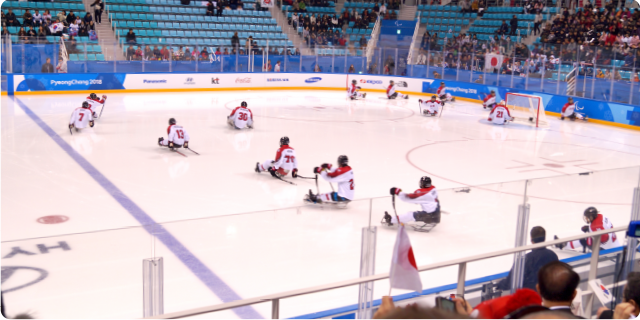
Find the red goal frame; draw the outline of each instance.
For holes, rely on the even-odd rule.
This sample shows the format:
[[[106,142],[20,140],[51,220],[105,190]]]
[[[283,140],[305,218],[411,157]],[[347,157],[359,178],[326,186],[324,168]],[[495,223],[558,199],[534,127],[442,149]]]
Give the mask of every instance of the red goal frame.
[[[507,92],[505,98],[505,104],[509,110],[510,109],[509,104],[509,96],[513,96],[524,97],[530,99],[537,99],[537,103],[535,115],[535,126],[539,128],[539,121],[541,109],[542,109],[543,115],[545,111],[544,106],[542,101],[542,97],[534,95],[517,93]],[[522,107],[518,107],[512,106],[512,109],[520,110],[524,111]],[[535,105],[531,105],[526,111],[530,111]]]

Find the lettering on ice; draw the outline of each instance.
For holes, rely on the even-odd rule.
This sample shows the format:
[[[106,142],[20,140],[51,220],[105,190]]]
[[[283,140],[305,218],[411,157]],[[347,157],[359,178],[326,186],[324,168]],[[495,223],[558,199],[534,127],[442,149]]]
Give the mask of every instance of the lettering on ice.
[[[48,246],[44,244],[37,244],[36,247],[37,251],[41,254],[47,254],[54,249],[58,249],[63,251],[67,251],[71,250],[70,246],[64,241],[60,241],[55,245]],[[20,254],[23,255],[34,255],[38,254],[27,250],[25,250],[18,246],[12,247],[9,253],[2,257],[2,259],[8,259]]]

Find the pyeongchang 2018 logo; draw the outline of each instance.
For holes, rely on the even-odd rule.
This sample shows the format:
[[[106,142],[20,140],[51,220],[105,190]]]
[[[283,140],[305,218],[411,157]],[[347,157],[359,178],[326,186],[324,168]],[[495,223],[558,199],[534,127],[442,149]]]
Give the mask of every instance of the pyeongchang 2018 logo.
[[[361,78],[360,83],[377,84],[381,84],[383,83],[382,80],[370,80],[362,79]]]
[[[50,83],[51,84],[55,86],[62,85],[68,86],[75,85],[85,85],[98,84],[102,84],[102,80],[100,79],[86,80],[79,80],[75,79],[73,80],[61,81],[51,80]]]
[[[313,77],[308,79],[307,80],[306,78],[305,83],[314,83],[318,82],[322,80],[322,78],[318,77]]]

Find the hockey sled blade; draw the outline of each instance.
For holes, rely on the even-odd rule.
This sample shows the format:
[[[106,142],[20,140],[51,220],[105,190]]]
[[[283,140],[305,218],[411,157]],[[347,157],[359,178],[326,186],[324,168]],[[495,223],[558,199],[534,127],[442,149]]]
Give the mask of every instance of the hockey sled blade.
[[[102,106],[100,114],[98,118],[100,118],[100,120],[104,109],[106,105],[106,100],[105,102]]]

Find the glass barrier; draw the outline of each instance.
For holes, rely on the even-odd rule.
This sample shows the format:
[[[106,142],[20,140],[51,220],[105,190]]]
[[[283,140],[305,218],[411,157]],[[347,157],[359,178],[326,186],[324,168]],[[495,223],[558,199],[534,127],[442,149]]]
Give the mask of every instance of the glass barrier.
[[[592,171],[560,176],[438,190],[441,208],[440,223],[431,229],[420,222],[411,221],[420,207],[397,199],[394,207],[391,196],[351,201],[345,208],[325,208],[314,206],[302,206],[163,223],[150,226],[2,242],[3,260],[3,297],[10,314],[32,309],[38,317],[56,318],[94,315],[131,318],[142,316],[142,259],[162,256],[164,263],[164,313],[173,312],[359,278],[363,227],[376,226],[375,273],[383,273],[389,270],[398,227],[381,224],[385,211],[406,221],[417,265],[425,265],[468,257],[514,247],[518,226],[519,205],[530,205],[529,219],[525,231],[528,244],[531,240],[528,233],[535,225],[545,228],[547,242],[555,235],[562,238],[582,234],[583,211],[594,205],[615,227],[628,225],[633,191],[640,186],[640,167]],[[280,309],[280,317],[290,317],[352,305],[358,302],[357,285],[283,300]],[[466,280],[489,276],[488,281],[498,282],[514,263],[512,254],[469,263]],[[421,272],[424,289],[457,284],[458,266]],[[269,317],[272,304],[265,303],[211,314],[216,317]],[[578,172],[598,164],[560,158],[551,160],[550,170],[559,166],[574,166]],[[574,248],[554,249],[560,259],[577,257],[590,250],[574,240]],[[388,280],[374,283],[374,300],[390,293]],[[617,234],[619,245],[623,244],[624,234]],[[409,292],[393,289],[392,294],[397,295]],[[615,248],[606,242],[600,247],[607,249]]]

